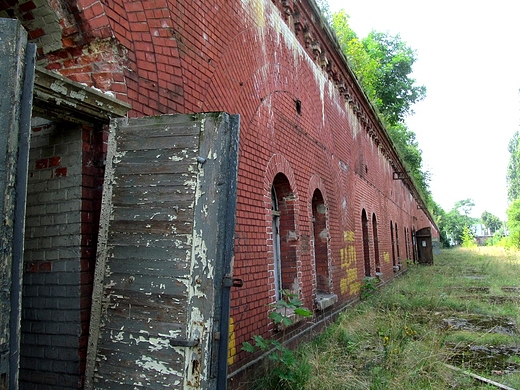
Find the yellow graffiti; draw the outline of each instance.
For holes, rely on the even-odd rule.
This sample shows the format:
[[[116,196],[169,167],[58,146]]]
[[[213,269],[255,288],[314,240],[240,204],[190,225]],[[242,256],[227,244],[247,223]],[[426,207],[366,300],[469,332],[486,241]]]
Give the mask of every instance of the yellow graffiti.
[[[347,269],[351,267],[351,265],[355,264],[356,262],[356,250],[354,246],[353,245],[349,245],[349,246],[340,249],[341,268]]]
[[[350,242],[354,242],[355,241],[354,236],[354,231],[344,231],[343,234],[344,238],[344,242],[346,243]]]
[[[234,320],[231,316],[229,322],[229,333],[228,354],[228,365],[232,365],[234,363],[235,357],[237,353],[236,348],[236,343],[234,329]]]
[[[343,237],[345,245],[340,251],[341,269],[345,269],[346,277],[341,279],[340,280],[340,288],[341,294],[345,294],[350,290],[351,294],[360,290],[359,282],[356,283],[357,277],[357,256],[354,244],[355,240],[354,231],[343,231]]]
[[[346,269],[350,268],[354,264],[356,264],[356,250],[354,245],[347,245],[354,242],[354,231],[344,231],[343,236],[345,244],[345,247],[340,249],[341,268]]]
[[[348,290],[349,286],[348,285],[348,280],[346,278],[342,278],[340,281],[340,288],[341,294],[345,294]]]
[[[352,268],[354,269],[349,269],[347,272],[347,278],[348,284],[351,284],[357,280],[357,268]]]
[[[390,263],[390,256],[388,252],[384,252],[383,255],[383,259],[385,263]]]
[[[350,285],[350,294],[353,295],[354,295],[360,292],[361,284],[362,283],[358,281]]]

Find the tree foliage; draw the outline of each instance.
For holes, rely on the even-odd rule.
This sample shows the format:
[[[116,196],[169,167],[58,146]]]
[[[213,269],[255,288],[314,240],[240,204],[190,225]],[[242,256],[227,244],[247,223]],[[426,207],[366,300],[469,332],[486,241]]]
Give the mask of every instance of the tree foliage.
[[[467,236],[464,235],[466,230],[470,228],[478,220],[469,216],[474,205],[473,199],[464,199],[456,202],[453,208],[449,212],[444,214],[442,223],[440,226],[441,230],[457,245],[462,244]]]
[[[456,202],[454,208],[455,209],[460,212],[462,211],[462,212],[466,218],[467,219],[468,219],[472,209],[475,205],[474,200],[469,198],[467,199],[461,200]]]
[[[330,25],[331,14],[330,7],[328,3],[328,0],[315,0],[322,14],[329,23]]]
[[[471,230],[468,226],[464,226],[462,232],[462,242],[461,246],[466,248],[473,247],[477,246],[477,243],[475,241],[473,234]]]
[[[392,125],[403,122],[406,116],[413,112],[411,106],[424,98],[426,94],[426,87],[416,85],[416,80],[411,77],[412,67],[416,60],[416,53],[397,35],[393,36],[387,33],[372,31],[364,38],[360,39],[350,27],[348,14],[342,10],[333,14],[331,20],[333,29],[340,45],[349,63],[369,98],[375,106],[387,124]]]
[[[510,156],[507,172],[507,177],[508,197],[509,201],[513,201],[520,198],[520,136],[518,130],[510,140],[508,145],[508,149]]]
[[[502,222],[499,217],[498,217],[487,211],[484,211],[481,216],[481,219],[484,225],[491,230],[491,233],[494,233],[502,227]]]
[[[391,139],[415,184],[427,204],[431,207],[433,203],[429,189],[430,174],[422,168],[422,153],[416,140],[416,134],[407,127],[404,122],[405,117],[412,112],[411,105],[424,98],[426,91],[425,87],[415,85],[415,80],[410,77],[416,57],[415,52],[402,41],[399,35],[394,36],[374,31],[370,32],[366,38],[360,39],[350,27],[349,18],[344,9],[331,15],[330,21],[339,43],[352,69],[369,99],[378,111]]]
[[[520,198],[518,198],[512,202],[509,207],[507,211],[507,215],[508,219],[507,223],[510,233],[510,241],[513,246],[520,248]]]
[[[415,86],[416,80],[410,77],[413,65],[416,60],[416,53],[402,41],[399,35],[392,36],[387,33],[372,31],[363,41],[363,45],[369,54],[378,64],[375,81],[375,88],[377,95],[376,105],[389,123],[393,124],[404,121],[405,117],[409,114],[413,112],[411,108],[413,104],[425,98],[426,90],[425,86]]]

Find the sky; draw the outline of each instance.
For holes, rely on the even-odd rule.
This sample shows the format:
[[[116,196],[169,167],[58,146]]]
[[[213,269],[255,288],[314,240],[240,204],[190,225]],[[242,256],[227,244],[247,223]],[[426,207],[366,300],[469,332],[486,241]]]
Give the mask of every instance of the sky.
[[[506,179],[509,157],[508,144],[514,133],[520,129],[520,0],[475,1],[465,0],[438,0],[432,3],[413,0],[328,0],[332,12],[343,8],[350,17],[350,26],[361,39],[372,30],[398,35],[407,45],[416,51],[417,59],[412,77],[427,88],[426,98],[412,107],[415,113],[406,120],[408,128],[416,133],[423,160],[423,166],[431,175],[430,189],[434,200],[446,211],[450,211],[457,201],[471,198],[475,204],[471,215],[478,218],[485,210],[505,220],[508,205]]]

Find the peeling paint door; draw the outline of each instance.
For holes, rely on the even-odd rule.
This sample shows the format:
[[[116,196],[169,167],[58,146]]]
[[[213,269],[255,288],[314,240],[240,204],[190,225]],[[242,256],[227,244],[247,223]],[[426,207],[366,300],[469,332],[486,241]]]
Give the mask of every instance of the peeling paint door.
[[[100,389],[126,388],[215,389],[225,388],[227,369],[227,347],[229,320],[229,292],[232,268],[236,194],[236,177],[239,118],[222,113],[193,115],[172,115],[113,121],[111,128],[106,169],[87,360],[86,387]]]

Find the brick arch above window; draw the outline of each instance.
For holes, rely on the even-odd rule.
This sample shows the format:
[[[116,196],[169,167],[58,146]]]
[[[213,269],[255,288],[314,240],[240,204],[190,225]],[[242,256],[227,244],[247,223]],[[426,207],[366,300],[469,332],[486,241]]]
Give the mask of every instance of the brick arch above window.
[[[314,174],[311,178],[309,182],[308,191],[308,198],[312,200],[315,190],[319,190],[321,193],[325,204],[328,204],[327,193],[325,189],[325,186],[320,176],[316,174]]]
[[[271,158],[267,165],[264,177],[263,188],[264,186],[264,192],[266,196],[266,201],[270,206],[271,202],[271,187],[274,179],[276,175],[280,173],[284,174],[287,178],[294,195],[298,199],[298,194],[295,176],[294,172],[289,162],[283,155],[279,154],[274,154]]]

